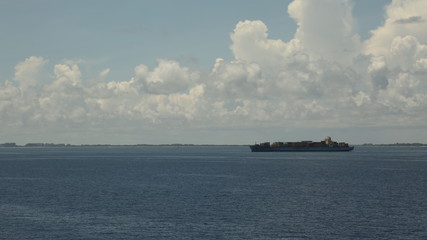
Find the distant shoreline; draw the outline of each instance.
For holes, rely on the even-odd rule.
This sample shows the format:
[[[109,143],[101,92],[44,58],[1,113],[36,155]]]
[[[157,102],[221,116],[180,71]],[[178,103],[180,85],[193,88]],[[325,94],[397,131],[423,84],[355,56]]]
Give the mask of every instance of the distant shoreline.
[[[369,143],[365,143],[359,146],[410,146],[419,147],[423,147],[427,146],[427,144],[421,143],[401,143],[385,144],[375,144]]]
[[[49,143],[28,143],[24,145],[19,145],[15,143],[0,143],[0,148],[8,148],[6,147],[13,148],[13,147],[20,148],[58,148],[62,147],[63,148],[68,147],[72,148],[81,147],[185,147],[219,146],[247,146],[251,144],[181,144],[177,143],[173,144],[65,144],[59,143],[61,144]],[[382,144],[365,143],[363,144],[355,144],[355,146],[376,146],[393,147],[397,146],[406,147],[427,147],[427,144],[421,143],[404,143]]]
[[[43,143],[28,143],[24,145],[19,145],[15,143],[0,143],[0,148],[4,148],[8,147],[10,148],[14,147],[19,148],[58,148],[71,147],[69,148],[78,147],[169,147],[179,147],[202,146],[247,146],[247,144],[176,144],[121,144],[65,144]]]

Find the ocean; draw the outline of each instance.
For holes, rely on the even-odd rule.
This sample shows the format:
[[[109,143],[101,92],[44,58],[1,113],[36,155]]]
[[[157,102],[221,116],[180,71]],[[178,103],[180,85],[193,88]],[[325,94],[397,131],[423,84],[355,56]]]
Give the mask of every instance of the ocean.
[[[353,152],[327,153],[251,153],[248,146],[149,146],[145,147],[83,147],[51,148],[0,148],[0,238],[9,240],[42,239],[72,240],[81,239],[278,239],[427,239],[427,147],[397,147],[357,146]]]

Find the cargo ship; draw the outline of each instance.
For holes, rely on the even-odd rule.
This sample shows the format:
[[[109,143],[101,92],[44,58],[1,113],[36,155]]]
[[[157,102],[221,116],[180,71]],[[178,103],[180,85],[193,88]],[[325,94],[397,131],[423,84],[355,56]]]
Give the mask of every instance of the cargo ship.
[[[344,142],[336,142],[331,139],[331,137],[326,137],[323,141],[317,142],[310,141],[290,142],[275,142],[271,144],[267,142],[251,145],[250,144],[250,148],[252,152],[346,152],[354,150],[354,146],[349,146],[349,144]]]

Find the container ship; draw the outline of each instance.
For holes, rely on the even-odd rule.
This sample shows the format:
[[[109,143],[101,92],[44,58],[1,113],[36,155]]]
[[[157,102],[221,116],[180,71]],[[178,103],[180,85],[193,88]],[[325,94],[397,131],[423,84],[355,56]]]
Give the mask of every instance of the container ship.
[[[310,141],[290,142],[275,142],[271,144],[267,142],[251,145],[250,144],[250,148],[252,152],[347,152],[353,150],[355,146],[349,146],[348,143],[342,142],[336,142],[331,139],[331,137],[326,137],[323,141],[317,142]]]

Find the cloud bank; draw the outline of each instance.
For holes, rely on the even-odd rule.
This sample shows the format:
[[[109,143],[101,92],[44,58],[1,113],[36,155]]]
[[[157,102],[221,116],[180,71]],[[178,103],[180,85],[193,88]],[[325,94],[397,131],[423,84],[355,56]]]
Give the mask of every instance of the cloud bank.
[[[295,37],[288,42],[278,39],[269,39],[268,28],[262,21],[250,20],[239,21],[230,35],[233,60],[227,61],[219,57],[215,60],[209,74],[187,68],[174,60],[160,59],[153,70],[142,64],[135,67],[133,77],[127,80],[105,81],[111,69],[106,68],[95,79],[83,76],[77,64],[71,61],[55,64],[49,81],[41,78],[39,73],[46,68],[47,59],[33,55],[16,65],[14,79],[0,84],[0,110],[1,128],[55,125],[67,126],[106,127],[112,122],[120,122],[131,128],[149,126],[154,128],[173,127],[229,127],[282,126],[319,128],[323,127],[376,126],[425,126],[427,115],[427,34],[427,11],[427,2],[423,0],[395,0],[386,8],[384,25],[372,30],[372,37],[362,42],[354,28],[356,22],[351,13],[352,1],[327,0],[323,1],[295,0],[288,6],[288,13],[298,26]]]

